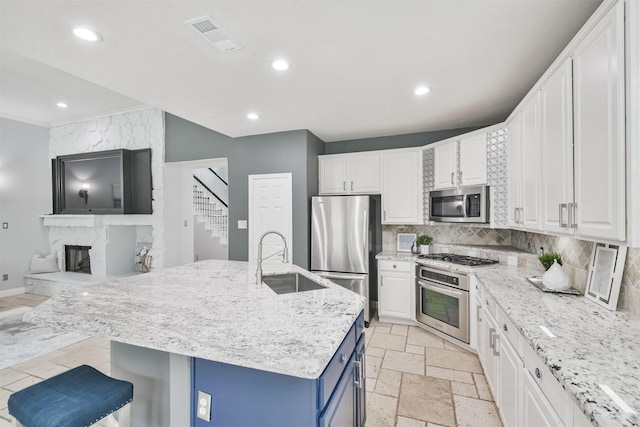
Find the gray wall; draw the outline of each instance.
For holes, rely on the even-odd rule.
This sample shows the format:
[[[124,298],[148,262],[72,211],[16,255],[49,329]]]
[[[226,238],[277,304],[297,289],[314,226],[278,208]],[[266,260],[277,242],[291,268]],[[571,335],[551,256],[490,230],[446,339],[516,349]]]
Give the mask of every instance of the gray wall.
[[[41,225],[40,215],[51,213],[51,178],[49,164],[49,129],[3,118],[0,117],[0,222],[8,222],[9,228],[5,230],[0,228],[0,273],[9,275],[8,281],[0,281],[0,292],[13,288],[23,287],[23,275],[29,271],[31,257],[36,253],[49,254],[48,241],[45,228]]]
[[[331,142],[325,144],[325,154],[334,154],[378,150],[400,148],[421,146],[473,131],[482,127],[471,127],[464,128],[416,133],[388,136]]]
[[[252,174],[292,173],[293,185],[293,263],[308,269],[309,263],[309,198],[317,193],[317,154],[321,154],[323,148],[320,140],[305,130],[300,130],[237,138],[231,138],[175,116],[166,112],[165,119],[166,133],[165,162],[185,161],[212,158],[227,158],[229,178],[229,260],[248,260],[248,230],[237,230],[237,221],[248,219],[248,176]]]

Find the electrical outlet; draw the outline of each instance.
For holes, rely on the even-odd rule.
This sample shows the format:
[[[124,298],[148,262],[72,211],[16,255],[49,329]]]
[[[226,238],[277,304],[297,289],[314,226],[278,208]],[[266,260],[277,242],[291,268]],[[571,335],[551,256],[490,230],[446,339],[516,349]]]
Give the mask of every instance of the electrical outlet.
[[[2,228],[4,229],[8,229],[8,222],[3,222],[2,224]]]
[[[198,390],[197,417],[208,422],[211,416],[211,395]]]
[[[2,274],[2,281],[8,281],[8,274]]]

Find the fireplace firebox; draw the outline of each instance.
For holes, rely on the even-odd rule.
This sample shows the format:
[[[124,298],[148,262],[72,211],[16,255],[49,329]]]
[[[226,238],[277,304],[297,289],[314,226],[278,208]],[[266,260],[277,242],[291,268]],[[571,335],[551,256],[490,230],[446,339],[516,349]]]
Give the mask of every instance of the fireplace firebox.
[[[65,245],[65,270],[69,272],[75,272],[91,274],[91,266],[89,250],[91,249],[91,246]]]

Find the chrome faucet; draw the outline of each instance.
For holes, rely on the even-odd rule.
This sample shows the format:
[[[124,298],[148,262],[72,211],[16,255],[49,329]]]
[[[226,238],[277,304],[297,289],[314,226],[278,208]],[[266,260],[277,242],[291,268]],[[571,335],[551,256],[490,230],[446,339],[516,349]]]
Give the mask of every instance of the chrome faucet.
[[[288,263],[288,249],[286,239],[284,235],[277,231],[273,230],[265,232],[260,238],[258,245],[257,263],[256,280],[257,285],[262,283],[262,261],[282,253],[282,260],[284,264]],[[274,253],[263,259],[262,256],[262,247],[263,239],[270,234],[275,234],[281,237],[283,241],[284,245],[283,249]]]

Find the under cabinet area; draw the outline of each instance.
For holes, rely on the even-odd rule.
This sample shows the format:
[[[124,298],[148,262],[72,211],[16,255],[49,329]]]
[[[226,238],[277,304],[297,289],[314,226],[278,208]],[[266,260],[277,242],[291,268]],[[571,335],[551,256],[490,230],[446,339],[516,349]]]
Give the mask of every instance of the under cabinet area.
[[[347,154],[319,156],[319,194],[375,194],[380,193],[380,155],[377,153],[355,153]]]
[[[415,299],[414,272],[413,274],[414,263],[410,261],[402,261],[378,260],[378,314],[381,322],[391,321],[397,323],[403,323],[415,320]]]

